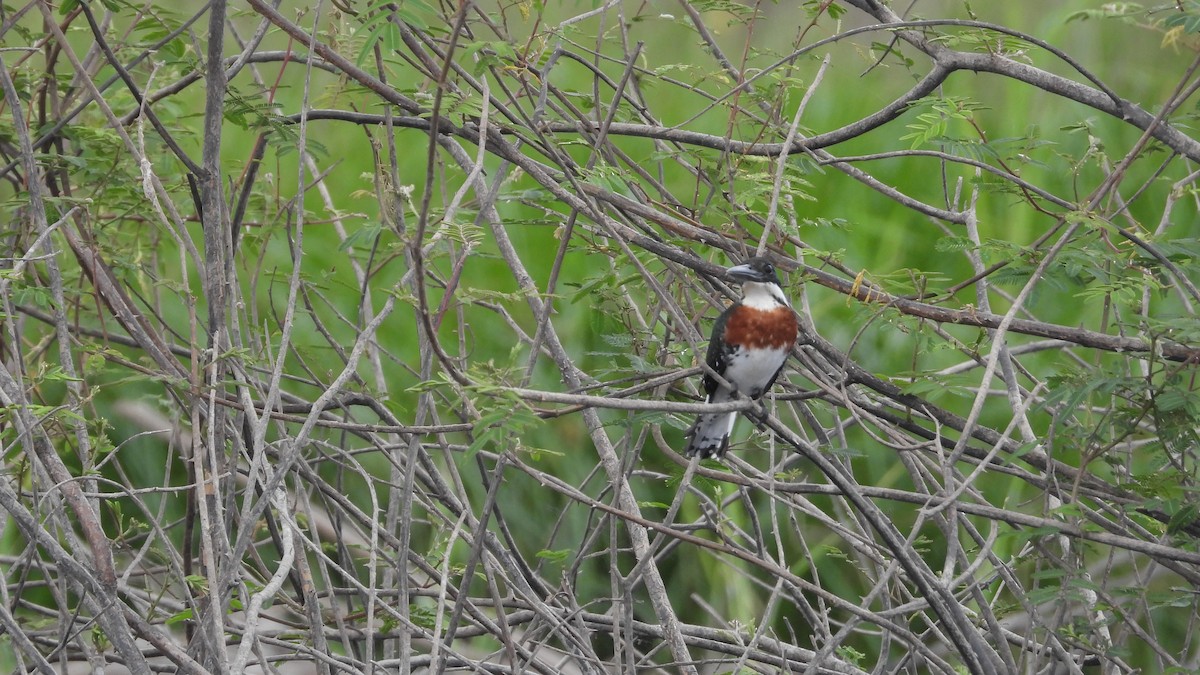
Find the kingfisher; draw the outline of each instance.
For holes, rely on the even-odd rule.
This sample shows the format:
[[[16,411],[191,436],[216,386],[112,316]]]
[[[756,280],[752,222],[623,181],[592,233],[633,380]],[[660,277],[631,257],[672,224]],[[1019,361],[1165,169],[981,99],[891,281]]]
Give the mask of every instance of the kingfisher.
[[[742,284],[742,298],[724,311],[716,321],[706,356],[707,365],[733,388],[728,387],[706,371],[702,381],[709,403],[729,401],[740,395],[759,400],[775,382],[798,335],[798,321],[782,289],[774,266],[765,258],[755,257],[742,264],[728,268],[726,273],[729,278]],[[685,453],[688,457],[719,458],[726,453],[737,412],[701,414],[688,432],[688,443]]]

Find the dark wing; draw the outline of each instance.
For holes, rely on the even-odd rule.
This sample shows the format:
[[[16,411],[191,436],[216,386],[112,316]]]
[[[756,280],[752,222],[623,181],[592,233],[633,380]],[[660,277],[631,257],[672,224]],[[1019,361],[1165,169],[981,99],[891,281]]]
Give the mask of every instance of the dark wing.
[[[730,315],[740,303],[736,303],[724,311],[718,318],[714,325],[706,356],[706,363],[712,370],[718,373],[724,373],[728,363],[729,357],[733,350],[732,346],[717,338],[723,334]],[[706,372],[703,377],[702,383],[708,399],[711,398],[719,385],[718,381]]]

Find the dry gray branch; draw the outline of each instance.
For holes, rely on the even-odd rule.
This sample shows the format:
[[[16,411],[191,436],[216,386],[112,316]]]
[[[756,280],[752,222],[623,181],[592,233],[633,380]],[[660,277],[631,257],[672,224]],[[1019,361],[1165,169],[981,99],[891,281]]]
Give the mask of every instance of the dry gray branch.
[[[570,6],[320,2],[301,10],[248,0],[241,15],[219,0],[184,18],[165,7],[36,2],[0,13],[5,117],[0,118],[0,172],[9,222],[0,236],[0,437],[5,451],[0,506],[5,511],[0,659],[23,671],[344,672],[752,672],[869,673],[1135,672],[1200,666],[1194,586],[1200,582],[1195,370],[1200,360],[1194,237],[1200,145],[1187,130],[1200,61],[1161,67],[1174,86],[1162,100],[1137,100],[1105,80],[1108,69],[1013,27],[959,17],[908,20],[897,7],[866,0],[789,7],[605,4],[573,14]],[[759,253],[779,263],[805,330],[772,397],[702,404],[695,388],[711,318],[734,294],[721,275],[726,262]],[[1073,131],[1038,130],[1013,151],[965,92],[971,73],[1083,110]],[[719,409],[742,412],[735,450],[721,468],[680,457],[675,447],[690,415]],[[870,247],[897,231],[939,251],[926,270],[859,269],[856,247]],[[689,64],[662,61],[661,35],[696,41]],[[994,222],[997,202],[1029,231]],[[1016,105],[1000,113],[1030,125],[1040,121]],[[1045,299],[1098,302],[1075,313]],[[1068,182],[1039,165],[1070,166]]]

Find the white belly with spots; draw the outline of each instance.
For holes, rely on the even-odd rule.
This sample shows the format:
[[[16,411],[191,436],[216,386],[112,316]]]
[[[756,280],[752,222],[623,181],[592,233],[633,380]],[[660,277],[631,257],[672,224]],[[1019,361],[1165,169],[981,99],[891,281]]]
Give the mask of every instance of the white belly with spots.
[[[753,350],[739,349],[729,356],[729,360],[723,376],[726,380],[735,385],[741,395],[756,398],[762,395],[764,389],[787,358],[788,349],[763,349]]]

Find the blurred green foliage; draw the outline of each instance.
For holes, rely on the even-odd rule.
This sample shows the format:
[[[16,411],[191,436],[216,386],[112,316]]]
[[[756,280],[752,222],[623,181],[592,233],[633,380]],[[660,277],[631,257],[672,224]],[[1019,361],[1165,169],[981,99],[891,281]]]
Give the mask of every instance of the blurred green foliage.
[[[339,76],[289,63],[277,82],[255,82],[245,75],[232,82],[226,110],[224,170],[232,178],[246,171],[247,150],[265,130],[268,144],[237,253],[247,325],[275,350],[293,265],[300,265],[310,315],[301,313],[286,369],[327,383],[343,366],[331,341],[349,350],[361,328],[362,291],[353,263],[370,269],[375,311],[392,294],[404,305],[379,334],[388,407],[401,419],[411,419],[420,392],[436,388],[448,414],[467,407],[442,380],[421,377],[415,299],[396,283],[409,271],[402,257],[425,197],[434,205],[428,223],[440,236],[427,259],[441,278],[451,278],[458,253],[470,249],[454,298],[472,306],[439,315],[438,337],[470,360],[472,380],[482,387],[520,382],[545,391],[564,389],[558,370],[545,357],[527,374],[528,351],[511,339],[510,321],[531,331],[536,322],[470,195],[450,222],[439,213],[464,180],[440,162],[427,185],[429,137],[418,130],[397,130],[399,202],[379,194],[388,143],[381,129],[319,119],[298,126],[283,118],[307,107],[379,112],[378,99]],[[977,186],[982,260],[1009,264],[991,280],[1015,294],[1041,259],[1030,246],[1063,218],[1088,228],[1050,267],[1029,305],[1041,320],[1112,332],[1110,306],[1132,306],[1152,294],[1163,333],[1182,335],[1193,320],[1147,269],[1156,264],[1083,209],[1082,200],[1140,137],[1141,131],[1083,106],[998,76],[959,72],[944,87],[890,124],[829,149],[839,156],[918,150],[947,152],[1000,166],[1077,205],[1077,213],[1028,197],[1005,181],[930,157],[904,155],[860,164],[879,182],[943,209]],[[495,9],[510,38],[462,45],[478,64],[510,69],[513,86],[545,64],[521,64],[525,45],[557,41],[582,51],[599,49],[594,66],[616,82],[625,70],[621,40],[645,43],[635,64],[647,72],[639,89],[662,124],[750,141],[765,132],[745,111],[780,105],[779,119],[790,120],[825,57],[830,64],[800,121],[802,135],[822,133],[866,117],[901,95],[924,73],[925,62],[883,33],[868,33],[806,53],[788,68],[764,69],[860,14],[824,11],[807,33],[815,5],[696,3],[723,48],[748,74],[767,73],[738,95],[677,8],[631,8],[624,27],[594,18],[551,32],[546,27],[591,5],[573,2],[526,14],[530,3],[498,4]],[[894,294],[926,294],[958,307],[977,305],[973,286],[942,295],[972,272],[964,252],[974,248],[961,231],[934,223],[836,170],[801,155],[788,160],[786,188],[800,220],[784,232],[806,243],[802,262],[820,268],[826,256]],[[1153,111],[1171,94],[1195,53],[1192,23],[1165,24],[1090,2],[1022,3],[922,2],[910,17],[973,18],[1025,32],[1060,48],[1122,95]],[[1109,447],[1149,417],[1168,431],[1161,443],[1193,444],[1199,404],[1177,371],[1155,364],[1149,377],[1127,371],[1119,356],[1096,354],[1085,373],[1054,350],[1021,359],[1049,383],[1048,401],[1033,417],[1060,460],[1115,480],[1117,473],[1086,448]],[[64,133],[83,152],[62,158],[79,186],[101,188],[72,198],[92,200],[96,241],[126,284],[157,304],[180,345],[189,345],[189,307],[173,298],[202,293],[175,243],[149,221],[140,175],[98,113],[89,111]],[[660,326],[640,327],[629,303],[648,297],[635,267],[611,242],[576,233],[568,242],[554,303],[554,327],[581,369],[604,382],[658,371],[667,353],[686,366],[700,357]],[[797,275],[787,281],[791,295],[808,303],[820,333],[864,368],[961,415],[968,412],[978,379],[934,376],[965,358],[924,321],[807,284]],[[541,420],[517,397],[491,397],[463,451],[450,457],[474,501],[487,494],[475,454],[514,447],[539,469],[573,485],[598,485],[594,453],[578,415]],[[612,145],[646,167],[675,195],[695,195],[693,203],[677,204],[703,225],[721,232],[758,231],[747,215],[766,213],[776,164],[760,158],[689,149],[691,160],[733,197],[723,200],[644,138],[620,137]],[[497,501],[506,518],[545,526],[512,528],[519,548],[542,568],[571,568],[580,598],[611,596],[606,559],[574,560],[596,517],[555,497],[522,473],[509,472]],[[660,564],[681,615],[701,614],[694,593],[727,617],[806,632],[785,606],[768,618],[748,575],[729,574],[724,559],[691,559],[685,549]],[[509,236],[539,288],[545,285],[566,230],[566,209],[529,176],[513,171],[503,185],[497,205]],[[89,420],[96,436],[111,441],[96,452],[150,457],[133,482],[161,483],[163,444],[112,412],[121,399],[162,397],[162,386],[99,359],[87,373],[102,420]],[[654,452],[642,437],[653,424],[678,448],[687,419],[607,410],[601,415],[617,445],[644,448],[634,480],[650,514],[671,502],[679,468]],[[814,523],[792,550],[808,547],[817,570],[798,555],[792,573],[812,576],[841,598],[861,597],[871,590],[865,576],[838,573],[854,560],[839,536]],[[1159,172],[1169,153],[1153,141],[1127,172],[1127,185],[1141,186],[1125,224],[1154,229],[1183,169]],[[1186,479],[1163,473],[1161,457],[1148,453],[1134,463],[1133,485],[1173,519],[1168,536],[1196,518]],[[893,451],[861,429],[850,429],[847,447],[830,448],[849,463],[861,485],[913,488]],[[333,13],[322,37],[363,67],[374,66],[373,44],[392,48],[399,38],[387,24]],[[1030,42],[964,29],[946,42],[953,48],[994,51],[1074,79],[1080,75]],[[192,156],[199,156],[203,87],[194,86],[155,105]],[[1191,197],[1176,201],[1169,241],[1157,241],[1179,265],[1195,265],[1198,207]],[[302,229],[286,209],[301,179],[296,148],[301,141],[318,159],[335,214],[306,175]],[[192,42],[180,37],[157,51],[154,80],[164,82],[199,66]],[[553,68],[552,83],[575,94],[581,111],[597,114],[590,69],[570,62]],[[1029,485],[990,474],[977,482],[992,504],[1017,506],[1041,496]],[[185,212],[188,190],[179,165],[152,135],[146,149]],[[748,504],[764,514],[777,506],[760,494],[738,502],[730,485],[704,485],[730,503],[720,517],[749,528]],[[407,63],[384,53],[389,83],[408,96],[427,103],[432,93]],[[366,508],[368,482],[330,461],[318,470]],[[168,7],[130,27],[148,43],[166,34],[185,15]],[[600,161],[581,173],[580,181],[627,193],[626,172]],[[1074,580],[1048,576],[1057,570],[1019,570],[1042,581],[1043,601],[1071,593]],[[465,97],[444,102],[449,120],[458,125],[480,114],[481,101]],[[437,32],[437,10],[424,2],[405,2],[405,20]],[[435,522],[415,533],[435,564],[448,545]],[[587,166],[593,149],[569,134],[557,134],[558,149]],[[1013,411],[1000,397],[985,408],[981,423],[1003,429]],[[986,353],[986,336],[977,328],[942,326],[963,344]],[[944,553],[935,524],[921,529],[923,551],[936,561]],[[1064,426],[1045,409],[1055,403],[1082,411],[1078,424]],[[48,401],[62,398],[52,371],[32,382]],[[46,305],[32,284],[14,286],[16,303]],[[378,479],[391,469],[386,457],[357,457]],[[107,102],[118,111],[133,109],[133,98],[115,87]],[[718,263],[729,262],[696,242],[671,241]],[[320,390],[297,378],[288,390],[310,401]],[[4,210],[10,217],[22,207],[21,195],[6,187]],[[263,49],[302,48],[279,34],[270,34]],[[754,432],[746,458],[760,466],[763,437]],[[894,513],[901,532],[913,526],[919,512],[907,509]],[[1190,130],[1196,111],[1190,101],[1173,122]],[[703,333],[718,309],[695,304]],[[355,386],[379,394],[382,385],[365,372]],[[114,522],[139,529],[130,503]],[[996,550],[1014,555],[1025,541],[1001,539]],[[85,296],[87,283],[76,269],[67,285]],[[344,238],[331,224],[336,215],[354,229]],[[687,501],[678,520],[691,521],[701,514]],[[443,290],[429,287],[428,306],[440,307]],[[1157,625],[1162,642],[1185,625]],[[100,356],[112,348],[99,339],[86,350]],[[811,501],[827,513],[838,508],[824,496]],[[490,156],[485,170],[498,175],[502,163]],[[194,220],[187,233],[194,242],[204,239]],[[294,259],[290,244],[302,236],[302,255]],[[638,262],[654,267],[656,258],[638,251]],[[176,505],[164,515],[171,522],[184,516]],[[1088,404],[1121,403],[1093,413]],[[668,83],[677,79],[711,96]],[[853,648],[879,647],[870,637]],[[1006,311],[995,295],[991,311]]]

